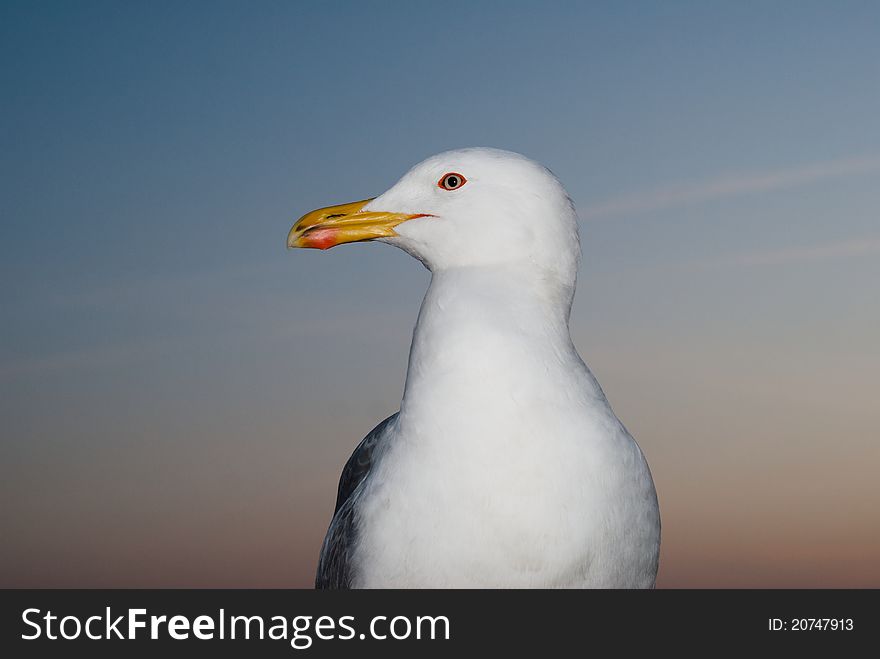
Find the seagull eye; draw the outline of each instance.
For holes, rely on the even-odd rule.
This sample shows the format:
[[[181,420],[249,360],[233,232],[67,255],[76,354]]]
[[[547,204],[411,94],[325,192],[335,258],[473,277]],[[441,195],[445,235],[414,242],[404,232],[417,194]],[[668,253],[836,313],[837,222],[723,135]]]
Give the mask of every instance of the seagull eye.
[[[467,182],[464,176],[455,172],[446,174],[438,181],[438,187],[450,191],[455,190],[463,186]]]

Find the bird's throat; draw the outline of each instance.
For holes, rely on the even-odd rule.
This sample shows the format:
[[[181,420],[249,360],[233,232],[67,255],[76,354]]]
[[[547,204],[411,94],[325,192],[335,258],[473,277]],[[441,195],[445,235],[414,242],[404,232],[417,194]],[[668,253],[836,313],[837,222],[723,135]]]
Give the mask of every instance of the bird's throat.
[[[500,269],[469,269],[435,272],[421,307],[413,338],[400,421],[405,422],[409,412],[418,410],[421,418],[428,414],[442,414],[441,409],[461,411],[461,418],[478,418],[483,414],[504,415],[509,409],[548,392],[547,387],[556,387],[577,375],[574,371],[580,363],[569,336],[568,319],[573,286],[568,291],[553,282],[543,281],[527,274]]]

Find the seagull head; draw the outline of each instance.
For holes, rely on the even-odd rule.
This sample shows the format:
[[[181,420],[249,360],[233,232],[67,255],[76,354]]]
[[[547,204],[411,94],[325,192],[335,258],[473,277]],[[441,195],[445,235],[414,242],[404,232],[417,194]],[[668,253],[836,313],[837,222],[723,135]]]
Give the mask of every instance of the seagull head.
[[[376,198],[314,210],[300,218],[288,233],[288,247],[326,249],[344,243],[376,240],[394,245],[413,255],[434,272],[453,268],[503,266],[554,274],[567,283],[573,283],[580,254],[576,213],[572,203],[558,179],[545,167],[519,154],[490,148],[469,148],[445,152],[431,157],[416,165],[388,190]]]

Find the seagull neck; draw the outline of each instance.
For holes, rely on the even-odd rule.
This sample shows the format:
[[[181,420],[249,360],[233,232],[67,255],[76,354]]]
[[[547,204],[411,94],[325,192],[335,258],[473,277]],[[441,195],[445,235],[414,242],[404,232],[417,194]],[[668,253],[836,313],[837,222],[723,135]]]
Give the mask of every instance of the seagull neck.
[[[564,285],[554,273],[518,267],[496,265],[492,266],[450,268],[434,272],[420,310],[419,325],[439,323],[443,325],[460,324],[473,332],[477,327],[496,328],[509,333],[512,328],[511,323],[522,332],[547,334],[564,329],[567,336],[570,310],[574,291],[574,283]]]
[[[411,400],[441,388],[451,391],[460,388],[465,396],[470,386],[486,386],[481,380],[483,373],[504,374],[511,370],[522,370],[524,363],[535,364],[559,363],[561,355],[576,355],[570,337],[568,323],[574,284],[565,285],[552,275],[540,276],[533,272],[496,266],[489,268],[457,268],[435,272],[421,307],[411,349],[404,398]],[[506,378],[502,375],[500,386]]]

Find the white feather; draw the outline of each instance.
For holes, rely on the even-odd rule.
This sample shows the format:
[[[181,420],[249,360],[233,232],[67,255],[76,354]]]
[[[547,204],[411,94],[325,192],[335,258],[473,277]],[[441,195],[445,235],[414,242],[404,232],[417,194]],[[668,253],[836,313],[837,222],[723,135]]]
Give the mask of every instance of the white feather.
[[[402,406],[358,499],[353,587],[653,587],[657,570],[660,524],[654,484],[640,449],[612,411],[602,391],[572,344],[568,324],[580,250],[575,210],[560,183],[548,170],[517,154],[488,149],[469,149],[439,154],[420,164],[366,209],[433,214],[399,225],[397,237],[385,240],[418,257],[434,273],[415,328]],[[468,181],[460,190],[446,191],[435,184],[447,171],[463,174]]]

